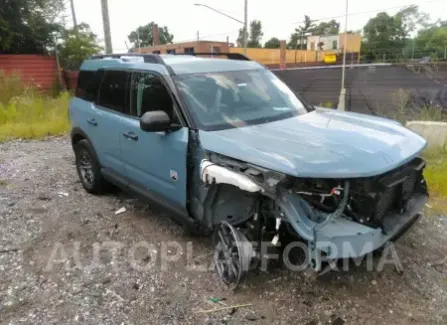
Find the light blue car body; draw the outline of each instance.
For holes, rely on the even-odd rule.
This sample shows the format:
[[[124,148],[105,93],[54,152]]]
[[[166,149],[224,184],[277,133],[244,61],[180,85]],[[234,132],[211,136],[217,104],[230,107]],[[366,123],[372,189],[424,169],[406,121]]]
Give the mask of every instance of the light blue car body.
[[[151,198],[187,219],[207,219],[202,216],[193,216],[203,213],[203,208],[190,207],[205,201],[207,190],[201,188],[200,163],[210,152],[289,176],[304,178],[346,179],[377,176],[403,165],[419,155],[426,145],[426,140],[394,121],[350,112],[342,112],[320,108],[303,115],[267,123],[215,131],[196,130],[187,125],[174,132],[145,132],[140,129],[139,119],[115,113],[75,97],[70,104],[70,118],[73,130],[71,139],[87,138],[92,143],[105,175],[111,177],[111,172],[123,187],[133,187],[134,191]],[[328,241],[337,247],[347,240],[355,246],[353,252],[336,254],[333,258],[360,256],[381,246],[394,235],[391,231],[387,234],[345,219],[337,219],[317,231],[315,222],[306,217],[293,196],[285,191],[278,199],[278,203],[286,213],[286,219],[301,237],[314,243],[314,247],[329,254]],[[166,65],[121,59],[86,60],[80,70],[109,69],[139,71],[152,71],[164,77],[174,94],[175,92],[171,75],[264,69],[259,63],[218,59],[203,59],[187,56],[173,56],[167,55],[162,57]],[[122,132],[133,131],[140,139],[137,143],[122,137]],[[189,147],[193,141],[195,157],[188,161]],[[370,250],[362,250],[366,242],[374,243]],[[421,208],[427,200],[419,200],[415,211]],[[394,231],[399,230],[408,220],[404,218]],[[173,181],[172,170],[179,176]],[[96,125],[90,124],[91,120],[96,120]],[[189,196],[195,192],[194,200]]]
[[[396,168],[417,156],[426,145],[426,140],[394,121],[355,113],[343,113],[327,109],[319,108],[310,113],[287,119],[257,125],[212,132],[200,131],[200,138],[204,147],[222,154],[296,177],[327,178],[351,178],[375,176]]]

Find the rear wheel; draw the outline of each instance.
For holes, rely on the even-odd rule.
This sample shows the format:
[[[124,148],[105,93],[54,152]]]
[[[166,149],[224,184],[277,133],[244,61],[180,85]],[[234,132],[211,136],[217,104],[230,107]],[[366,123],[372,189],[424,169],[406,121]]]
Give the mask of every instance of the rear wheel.
[[[80,141],[74,145],[74,149],[76,160],[76,166],[80,180],[85,190],[90,193],[97,194],[103,193],[110,185],[103,177],[100,171],[100,167],[99,163],[95,157],[94,151],[92,146],[89,141],[84,139]]]

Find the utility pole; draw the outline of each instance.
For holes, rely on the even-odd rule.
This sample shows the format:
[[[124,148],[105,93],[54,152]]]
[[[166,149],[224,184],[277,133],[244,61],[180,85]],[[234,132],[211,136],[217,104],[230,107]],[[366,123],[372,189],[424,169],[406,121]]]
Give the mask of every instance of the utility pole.
[[[200,40],[200,34],[198,30],[197,32],[197,42],[201,41]]]
[[[344,37],[343,56],[342,73],[341,88],[338,106],[338,110],[340,110],[344,111],[345,109],[346,96],[345,79],[346,62],[347,40],[347,34],[348,12],[348,1],[350,0],[346,0],[345,11],[345,24]]]
[[[109,17],[108,8],[108,0],[101,0],[102,13],[103,25],[105,42],[105,46],[106,54],[110,54],[112,53],[112,49],[111,34]]]
[[[444,52],[444,59],[447,59],[447,45],[445,45]]]
[[[415,44],[415,40],[413,39],[412,49],[412,53],[411,58],[413,61],[414,57]]]
[[[245,0],[244,7],[244,29],[245,31],[244,36],[244,55],[247,55],[248,34],[248,0]]]
[[[56,37],[55,36],[53,42],[54,40],[55,51],[56,61],[57,73],[58,81],[60,88],[61,89],[62,89],[63,85],[61,73],[60,61],[59,59],[58,46]]]
[[[74,0],[70,0],[71,6],[72,17],[74,28],[78,27],[77,26],[77,22],[75,10],[74,4]]]
[[[138,49],[142,48],[141,47],[140,42],[139,32],[139,28],[136,29],[137,39]],[[140,52],[139,50],[138,52]]]

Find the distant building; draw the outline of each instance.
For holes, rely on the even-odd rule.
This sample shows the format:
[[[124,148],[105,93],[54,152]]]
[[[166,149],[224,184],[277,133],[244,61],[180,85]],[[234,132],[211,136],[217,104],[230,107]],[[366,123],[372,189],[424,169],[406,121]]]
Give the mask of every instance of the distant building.
[[[230,44],[226,42],[208,41],[195,41],[191,42],[188,42],[172,44],[156,45],[157,46],[137,48],[135,52],[141,53],[166,54],[189,53],[187,54],[200,53],[226,53],[230,52]]]
[[[323,35],[307,36],[307,50],[314,50],[339,51],[343,51],[344,45],[344,33],[340,33],[339,35]],[[346,36],[347,45],[346,52],[360,52],[361,42],[361,34],[349,34],[349,32]]]

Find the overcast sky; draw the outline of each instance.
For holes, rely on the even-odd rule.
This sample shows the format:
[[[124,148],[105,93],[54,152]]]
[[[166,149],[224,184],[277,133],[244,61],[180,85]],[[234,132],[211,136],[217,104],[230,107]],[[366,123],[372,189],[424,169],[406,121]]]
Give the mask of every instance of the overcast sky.
[[[154,21],[161,26],[167,26],[174,37],[174,42],[181,42],[196,39],[198,30],[202,39],[224,41],[228,35],[231,43],[236,41],[238,30],[242,25],[203,7],[194,6],[194,3],[203,3],[215,8],[243,21],[244,0],[147,0],[109,0],[109,14],[111,26],[113,48],[115,52],[122,52],[126,50],[125,42],[128,34],[139,26]],[[305,14],[309,15],[311,19],[327,18],[344,15],[345,7],[345,0],[321,0],[309,1],[287,0],[248,0],[248,15],[249,21],[257,19],[262,21],[264,35],[263,42],[272,37],[277,37],[281,39],[289,39],[290,35],[303,19]],[[376,15],[379,10],[385,9],[388,13],[393,14],[406,5],[417,4],[421,10],[429,13],[433,21],[441,17],[442,13],[447,6],[447,0],[377,0],[373,1],[357,0],[349,0],[349,8],[348,29],[361,29],[368,19]],[[74,0],[78,23],[83,22],[88,23],[99,38],[103,39],[103,29],[101,13],[101,0]],[[344,17],[336,18],[341,24],[344,29]]]

